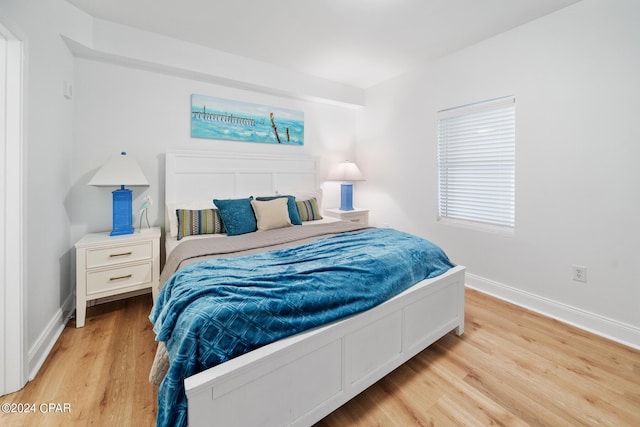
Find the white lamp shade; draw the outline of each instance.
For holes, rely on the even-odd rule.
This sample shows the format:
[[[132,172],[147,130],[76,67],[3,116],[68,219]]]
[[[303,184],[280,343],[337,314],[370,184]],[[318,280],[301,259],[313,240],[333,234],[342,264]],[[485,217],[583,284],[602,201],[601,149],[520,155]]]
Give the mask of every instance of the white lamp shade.
[[[95,186],[148,186],[149,184],[140,167],[134,158],[126,154],[126,152],[122,152],[120,155],[114,156],[105,164],[101,167],[89,182],[88,185]]]
[[[342,181],[363,181],[364,178],[361,172],[355,163],[346,161],[339,164],[333,169],[329,175],[329,180]]]

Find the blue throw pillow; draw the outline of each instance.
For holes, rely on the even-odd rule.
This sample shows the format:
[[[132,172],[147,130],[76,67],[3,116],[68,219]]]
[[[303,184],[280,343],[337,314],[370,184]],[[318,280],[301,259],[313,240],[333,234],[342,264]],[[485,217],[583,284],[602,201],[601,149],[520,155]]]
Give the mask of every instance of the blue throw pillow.
[[[222,222],[229,236],[238,235],[253,232],[257,230],[257,222],[251,204],[253,196],[243,199],[228,199],[222,200],[214,198],[213,202],[218,209]]]
[[[302,222],[300,218],[296,204],[295,196],[285,195],[281,196],[261,197],[257,197],[256,200],[261,201],[269,201],[274,199],[283,198],[287,198],[288,200],[287,204],[289,217],[292,224],[297,225],[302,225]]]

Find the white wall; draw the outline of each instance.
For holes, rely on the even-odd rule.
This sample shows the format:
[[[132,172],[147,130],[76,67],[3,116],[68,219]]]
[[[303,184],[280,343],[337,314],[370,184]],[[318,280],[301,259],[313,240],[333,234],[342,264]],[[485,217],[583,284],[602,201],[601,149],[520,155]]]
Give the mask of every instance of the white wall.
[[[72,163],[71,216],[73,240],[90,231],[107,230],[111,228],[111,189],[90,187],[86,184],[97,169],[112,155],[124,150],[137,159],[150,183],[149,187],[133,187],[134,209],[145,194],[151,195],[155,204],[149,211],[150,223],[160,226],[164,225],[164,153],[171,148],[261,153],[306,154],[319,157],[320,176],[326,176],[330,167],[352,149],[355,141],[355,109],[286,98],[228,87],[152,71],[87,59],[77,58],[75,62],[75,107]],[[304,147],[190,138],[190,95],[194,93],[304,111],[305,117],[305,138]],[[337,194],[326,201],[335,205],[339,203]]]
[[[4,0],[0,5],[0,21],[25,42],[25,189],[25,239],[26,337],[29,371],[34,375],[61,331],[74,305],[75,272],[73,245],[84,232],[111,229],[111,196],[109,190],[86,186],[92,174],[111,155],[124,150],[137,157],[151,184],[149,188],[134,188],[134,197],[139,200],[142,194],[150,193],[156,202],[149,218],[156,225],[163,225],[161,210],[164,166],[162,154],[169,148],[201,148],[232,151],[303,153],[320,156],[321,175],[326,174],[330,166],[353,152],[355,139],[355,106],[362,104],[363,94],[361,90],[193,45],[95,19],[62,0]],[[305,114],[305,147],[284,147],[256,144],[190,139],[189,113],[191,92],[304,110]],[[63,97],[63,81],[73,87],[73,99]],[[337,206],[337,195],[327,201]]]
[[[134,208],[145,194],[149,194],[155,202],[149,213],[150,222],[159,226],[164,225],[164,152],[175,148],[260,153],[307,154],[319,157],[319,178],[326,176],[331,166],[354,153],[356,109],[361,108],[364,98],[363,90],[310,76],[290,70],[129,27],[91,18],[91,31],[78,31],[77,26],[64,35],[67,44],[75,56],[74,125],[70,202],[72,242],[86,233],[111,228],[111,189],[88,187],[86,183],[100,166],[111,156],[124,151],[137,158],[151,186],[134,188]],[[190,137],[190,94],[199,94],[300,110],[305,113],[305,142],[303,147],[196,139]],[[337,206],[339,202],[338,186],[327,182],[323,187],[327,193],[325,206]]]
[[[371,220],[416,233],[440,243],[455,262],[469,267],[469,284],[640,348],[640,287],[634,269],[640,259],[640,168],[636,165],[640,156],[640,129],[635,123],[640,112],[640,3],[634,0],[585,1],[446,57],[366,91],[366,108],[359,113],[358,124],[357,160],[368,180],[356,187],[357,204],[372,208]],[[506,95],[516,95],[516,235],[502,236],[437,223],[436,116],[437,110]],[[588,267],[588,281],[585,285],[571,280],[572,263]]]
[[[73,16],[63,1],[5,0],[0,6],[0,20],[24,42],[25,58],[24,93],[24,225],[25,229],[24,250],[25,265],[24,280],[26,300],[26,335],[29,369],[32,373],[37,369],[61,330],[71,307],[72,288],[70,273],[70,223],[67,208],[70,173],[72,138],[72,102],[62,96],[63,81],[73,82],[73,57],[59,36],[61,30]]]
[[[138,158],[152,186],[133,190],[136,199],[149,192],[157,202],[149,217],[157,226],[163,223],[160,212],[164,164],[161,154],[168,148],[211,148],[230,151],[299,152],[321,156],[321,173],[343,158],[356,159],[369,181],[356,184],[355,204],[372,208],[372,221],[411,231],[441,243],[455,261],[468,266],[475,285],[640,346],[640,288],[634,285],[633,267],[638,259],[638,170],[633,163],[639,157],[638,126],[611,127],[635,119],[639,111],[638,4],[632,0],[586,0],[555,14],[482,43],[367,91],[366,109],[359,112],[342,104],[360,104],[358,91],[256,64],[248,68],[240,58],[226,63],[224,75],[215,75],[222,54],[213,52],[203,61],[202,49],[147,34],[137,46],[129,31],[98,22],[61,0],[4,0],[0,6],[0,18],[5,26],[24,39],[26,56],[25,101],[25,283],[27,299],[27,342],[32,372],[44,358],[73,302],[73,243],[86,231],[110,229],[110,195],[108,190],[85,186],[90,177],[109,155],[125,149]],[[515,237],[492,235],[444,226],[436,223],[435,112],[439,109],[508,94],[517,96],[517,229]],[[283,147],[237,142],[194,140],[189,137],[189,94],[198,93],[304,110],[306,136],[305,147]],[[589,282],[582,286],[570,280],[570,264],[587,265]],[[164,47],[198,54],[189,56],[153,58],[141,52],[162,52]],[[70,101],[62,96],[63,80],[74,85],[74,98]],[[74,57],[60,35],[74,39],[80,57]],[[312,102],[308,99],[335,100],[338,105]],[[284,81],[297,88],[295,93],[286,93]],[[338,205],[338,197],[329,197],[328,205]],[[225,85],[236,70],[237,79]],[[143,60],[130,57],[136,51]],[[357,157],[353,156],[357,134]]]

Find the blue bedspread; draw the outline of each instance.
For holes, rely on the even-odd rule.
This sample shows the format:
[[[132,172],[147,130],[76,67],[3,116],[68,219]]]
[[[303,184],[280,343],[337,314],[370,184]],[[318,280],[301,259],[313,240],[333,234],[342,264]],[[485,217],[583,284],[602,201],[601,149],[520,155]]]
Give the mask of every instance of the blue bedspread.
[[[177,271],[163,287],[150,315],[158,341],[165,341],[171,365],[158,391],[158,426],[183,426],[187,424],[187,405],[183,381],[187,377],[274,341],[371,308],[398,294],[419,281],[437,276],[454,266],[439,247],[424,239],[391,229],[369,229],[358,232],[342,234],[321,239],[304,245],[245,256],[201,261]]]

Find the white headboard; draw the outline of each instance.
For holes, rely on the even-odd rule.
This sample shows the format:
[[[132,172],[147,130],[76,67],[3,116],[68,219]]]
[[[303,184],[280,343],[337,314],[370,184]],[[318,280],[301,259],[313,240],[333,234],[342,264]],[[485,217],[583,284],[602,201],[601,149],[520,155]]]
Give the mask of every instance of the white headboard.
[[[316,157],[304,156],[233,153],[221,153],[206,151],[173,150],[166,153],[165,196],[165,204],[217,198],[230,198],[267,195],[298,191],[310,191],[318,188],[317,182]]]

